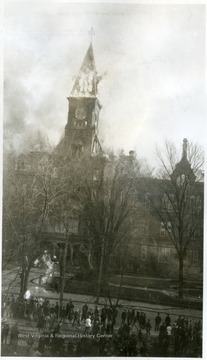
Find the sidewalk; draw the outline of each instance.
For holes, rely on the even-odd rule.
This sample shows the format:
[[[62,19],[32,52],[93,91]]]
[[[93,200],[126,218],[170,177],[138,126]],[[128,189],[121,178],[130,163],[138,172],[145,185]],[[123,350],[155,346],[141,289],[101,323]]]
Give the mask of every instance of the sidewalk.
[[[202,310],[193,309],[178,307],[167,305],[154,304],[137,300],[138,301],[119,299],[119,306],[124,307],[134,307],[141,311],[146,311],[150,313],[155,313],[160,312],[165,313],[170,312],[170,314],[175,316],[182,315],[193,318],[198,319],[202,318]],[[28,287],[31,296],[44,299],[45,298],[51,299],[54,302],[59,301],[59,294],[50,290],[45,289],[43,286],[38,286],[38,278],[41,272],[39,269],[33,268],[32,272]],[[96,297],[91,295],[87,295],[71,293],[64,293],[64,301],[68,301],[70,299],[78,305],[76,306],[86,303],[95,305]],[[19,293],[19,284],[15,284],[10,290],[10,294],[12,293],[16,295]],[[99,305],[110,304],[109,299],[105,297],[99,297]],[[10,270],[6,273],[5,273],[6,277],[10,274],[14,273],[14,270]],[[113,305],[116,303],[116,299],[112,298]]]
[[[147,312],[151,313],[155,313],[159,312],[162,313],[166,313],[170,312],[171,315],[177,316],[182,315],[193,318],[198,319],[202,319],[202,311],[194,309],[187,309],[156,304],[152,304],[143,302],[135,301],[124,300],[120,299],[119,302],[119,307],[125,307],[130,308],[134,307],[138,310]],[[96,298],[95,296],[79,294],[69,293],[64,293],[63,301],[67,302],[71,299],[77,306],[81,306],[85,303],[91,304],[95,306],[96,304]],[[54,302],[59,301],[59,294],[50,290],[46,290],[44,287],[34,286],[30,286],[29,289],[31,296],[39,298],[46,299],[44,298],[50,299]],[[105,304],[110,305],[109,299],[101,297],[99,299],[99,305],[103,305]],[[112,298],[111,300],[114,305],[116,303],[116,299]],[[13,290],[12,292],[14,295],[18,293]]]

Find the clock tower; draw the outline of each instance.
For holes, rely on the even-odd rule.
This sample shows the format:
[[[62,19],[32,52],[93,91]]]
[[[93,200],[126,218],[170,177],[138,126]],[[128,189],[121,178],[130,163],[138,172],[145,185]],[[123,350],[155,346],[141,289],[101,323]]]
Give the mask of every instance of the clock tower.
[[[99,114],[101,107],[100,103],[97,97],[97,87],[99,80],[96,69],[92,44],[91,42],[87,51],[70,95],[68,98],[69,103],[68,118],[65,128],[65,136],[64,141],[70,156],[81,156],[81,154],[96,154],[102,152],[98,137],[98,132]]]

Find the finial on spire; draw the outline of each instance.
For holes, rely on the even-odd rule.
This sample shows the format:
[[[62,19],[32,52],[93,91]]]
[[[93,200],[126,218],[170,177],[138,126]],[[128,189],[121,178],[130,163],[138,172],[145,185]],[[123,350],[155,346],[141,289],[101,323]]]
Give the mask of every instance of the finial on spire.
[[[90,28],[92,29],[88,32],[91,38],[91,44],[92,42],[92,38],[95,34],[95,32],[93,28],[93,27]]]
[[[187,160],[187,146],[188,142],[186,138],[184,138],[183,141],[183,151],[182,158]]]

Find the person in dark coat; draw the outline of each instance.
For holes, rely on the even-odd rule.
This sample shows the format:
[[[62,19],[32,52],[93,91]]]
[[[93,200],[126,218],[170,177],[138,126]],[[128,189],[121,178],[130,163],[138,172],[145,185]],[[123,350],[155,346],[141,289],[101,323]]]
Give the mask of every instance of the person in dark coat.
[[[82,313],[81,322],[83,319],[84,323],[87,317],[88,311],[88,307],[86,303],[85,303],[82,308]]]
[[[170,325],[171,323],[171,319],[168,313],[165,319],[165,321],[166,327]]]
[[[19,331],[17,324],[13,324],[15,325],[11,328],[10,338],[10,342],[11,348],[13,352],[14,355],[18,354],[17,353],[17,347],[18,343]]]
[[[2,344],[7,344],[7,340],[9,332],[9,328],[10,330],[8,323],[6,321],[2,321],[1,337]]]
[[[154,331],[159,331],[159,329],[161,322],[161,318],[160,313],[157,313],[157,316],[155,318],[155,326]]]
[[[123,325],[125,323],[127,315],[126,311],[124,310],[121,315],[122,323]]]
[[[31,334],[29,334],[29,337],[27,341],[27,346],[26,353],[27,351],[27,356],[32,356],[33,349],[32,349],[34,342],[33,338]]]
[[[140,351],[140,355],[143,357],[149,356],[148,351],[147,345],[146,341],[143,341],[143,343],[139,351]]]
[[[43,312],[41,312],[38,316],[38,320],[37,327],[40,332],[43,328],[44,330],[45,324],[45,318]]]

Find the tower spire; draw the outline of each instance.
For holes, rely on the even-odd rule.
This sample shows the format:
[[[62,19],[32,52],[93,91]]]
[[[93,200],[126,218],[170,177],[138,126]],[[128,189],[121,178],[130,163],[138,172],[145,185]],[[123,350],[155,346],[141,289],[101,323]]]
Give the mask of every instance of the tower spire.
[[[187,146],[188,142],[186,138],[184,138],[183,141],[183,146],[182,159],[188,160],[187,159]]]
[[[95,32],[92,26],[89,32],[88,32],[90,36],[91,43],[92,45],[92,39],[95,34]]]
[[[96,97],[97,93],[97,84],[98,82],[94,56],[92,42],[91,42],[87,51],[84,59],[79,71],[79,73],[75,81],[71,94],[74,97]],[[90,32],[92,39],[93,31],[93,27]]]

